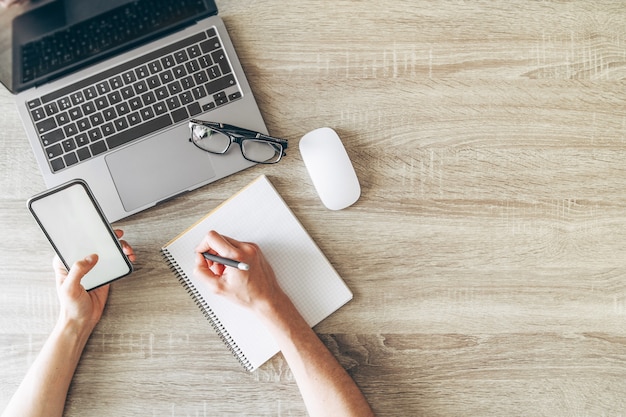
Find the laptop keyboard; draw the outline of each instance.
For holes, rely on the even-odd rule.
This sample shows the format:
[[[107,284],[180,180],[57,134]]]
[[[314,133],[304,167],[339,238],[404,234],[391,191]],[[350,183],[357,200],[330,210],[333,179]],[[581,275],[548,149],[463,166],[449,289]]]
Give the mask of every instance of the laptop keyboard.
[[[27,106],[53,172],[57,172],[159,130],[241,98],[242,94],[233,73],[215,28],[207,30],[73,84],[28,102]]]

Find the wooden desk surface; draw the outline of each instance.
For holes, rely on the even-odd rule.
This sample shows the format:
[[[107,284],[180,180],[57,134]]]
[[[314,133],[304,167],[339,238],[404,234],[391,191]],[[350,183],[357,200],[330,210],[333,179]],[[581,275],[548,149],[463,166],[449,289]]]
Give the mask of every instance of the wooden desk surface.
[[[623,1],[466,2],[408,1],[245,1],[218,2],[271,134],[290,139],[289,155],[277,166],[253,168],[115,224],[125,230],[139,257],[136,274],[113,285],[105,315],[89,342],[69,394],[66,416],[302,416],[306,412],[290,372],[280,354],[254,374],[244,373],[162,261],[158,247],[261,173],[266,173],[355,294],[354,300],[315,328],[321,338],[347,368],[380,416],[619,416],[626,412],[626,10]],[[57,302],[51,267],[52,252],[25,208],[26,199],[44,188],[10,94],[0,93],[0,265],[0,407],[4,407],[39,350],[57,317]],[[363,190],[358,204],[341,212],[326,211],[318,200],[297,150],[299,138],[308,130],[327,125],[337,129],[355,165]]]

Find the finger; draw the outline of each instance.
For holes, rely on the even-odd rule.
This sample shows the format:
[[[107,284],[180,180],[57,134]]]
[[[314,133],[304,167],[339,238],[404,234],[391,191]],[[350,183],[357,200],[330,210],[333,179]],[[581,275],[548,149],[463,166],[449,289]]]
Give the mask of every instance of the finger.
[[[213,263],[208,263],[211,261],[208,261],[203,257],[201,253],[195,253],[195,265],[194,274],[195,276],[206,277],[210,281],[216,280],[220,278],[219,274],[212,270]]]
[[[234,248],[240,248],[242,244],[246,244],[245,243],[230,237],[229,236],[221,235],[223,239],[227,242]]]
[[[58,255],[55,255],[53,259],[53,270],[55,274],[55,278],[58,286],[62,285],[62,284],[66,277],[68,272],[65,266],[61,260]]]
[[[120,240],[120,244],[122,245],[123,252],[128,258],[131,262],[135,262],[136,258],[136,256],[134,252],[134,250],[131,245],[130,245],[124,240]]]
[[[196,249],[196,252],[200,252],[213,251],[217,254],[227,257],[235,252],[236,247],[232,242],[235,240],[231,239],[226,241],[225,237],[215,231],[212,230],[207,233],[202,241]]]
[[[61,260],[58,255],[55,255],[53,259],[53,267],[55,271],[59,270],[62,271],[67,272],[65,266]]]
[[[114,231],[118,239],[120,239],[120,243],[122,246],[123,252],[128,258],[131,262],[135,262],[136,260],[136,256],[132,247],[127,241],[121,239],[124,235],[124,231],[121,229],[115,229]]]
[[[82,260],[75,262],[70,269],[63,285],[67,287],[69,291],[73,291],[81,289],[80,281],[96,264],[98,260],[98,255],[96,254],[89,255]]]

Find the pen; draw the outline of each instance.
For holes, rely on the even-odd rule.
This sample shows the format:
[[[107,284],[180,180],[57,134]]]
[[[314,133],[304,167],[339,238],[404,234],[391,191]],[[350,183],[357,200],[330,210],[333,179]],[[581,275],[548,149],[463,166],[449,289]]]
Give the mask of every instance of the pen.
[[[249,270],[249,265],[245,263],[230,259],[211,254],[207,252],[202,253],[205,259],[218,263],[236,268],[240,270],[245,270],[245,271]]]

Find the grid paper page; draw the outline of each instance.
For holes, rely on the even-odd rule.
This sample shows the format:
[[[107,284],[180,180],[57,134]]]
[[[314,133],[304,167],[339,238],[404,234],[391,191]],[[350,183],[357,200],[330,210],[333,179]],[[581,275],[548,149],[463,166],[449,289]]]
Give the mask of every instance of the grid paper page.
[[[250,363],[253,371],[279,351],[278,346],[259,320],[250,312],[210,292],[202,283],[193,277],[194,261],[194,249],[210,229],[239,240],[257,243],[272,267],[280,284],[310,326],[314,326],[351,299],[352,294],[343,281],[276,191],[267,177],[261,176],[241,191],[219,206],[193,226],[166,245],[164,249],[175,259],[184,278],[196,289],[213,312],[232,340]]]

